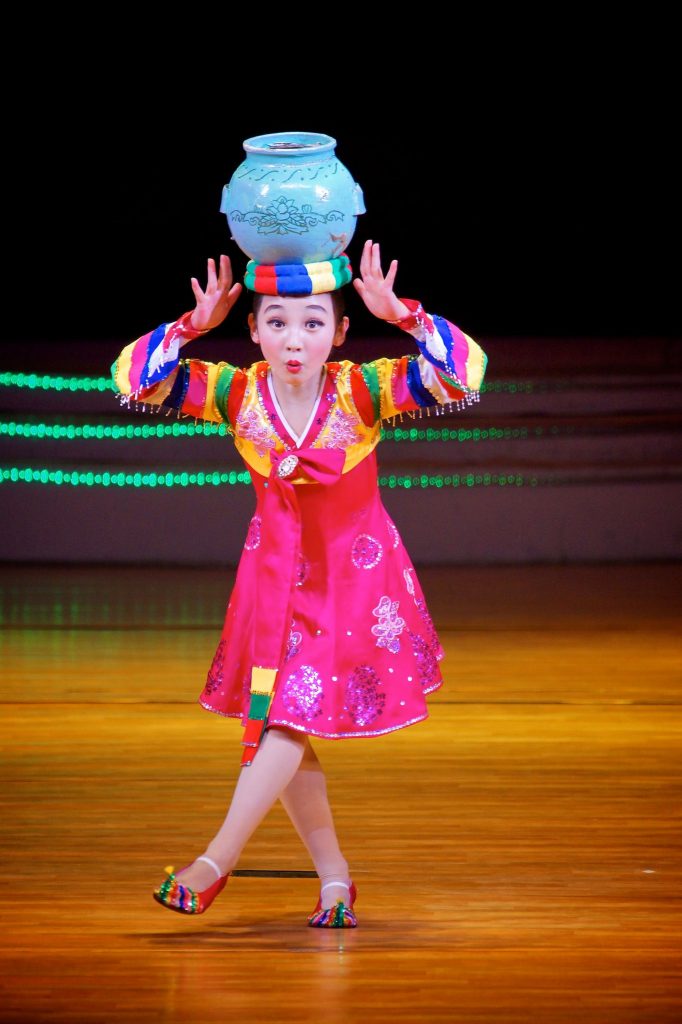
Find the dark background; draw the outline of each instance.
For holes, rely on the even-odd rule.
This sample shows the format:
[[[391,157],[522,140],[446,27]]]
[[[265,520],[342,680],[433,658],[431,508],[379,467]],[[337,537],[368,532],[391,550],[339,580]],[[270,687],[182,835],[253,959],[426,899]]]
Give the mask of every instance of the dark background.
[[[140,26],[112,11],[91,13],[85,21],[55,8],[25,35],[21,61],[5,62],[2,240],[5,260],[0,369],[103,379],[123,345],[193,306],[190,276],[205,279],[207,258],[227,251],[242,276],[245,258],[229,239],[226,219],[219,211],[222,188],[244,158],[243,139],[263,132],[293,130],[325,132],[337,139],[337,155],[363,188],[367,208],[348,250],[355,267],[365,237],[381,241],[384,260],[400,259],[397,291],[456,323],[480,342],[491,359],[481,404],[448,416],[448,423],[510,430],[493,443],[383,445],[379,463],[398,473],[432,471],[473,475],[476,486],[385,491],[387,504],[416,563],[471,564],[679,559],[681,326],[679,289],[680,185],[677,33],[655,12],[611,15],[601,28],[594,13],[552,10],[542,16],[478,9],[488,23],[475,32],[454,23],[425,25],[421,10],[402,22],[385,8],[380,28],[398,30],[371,40],[360,9],[339,11],[329,32],[315,11],[248,12],[249,31],[235,31],[233,9],[214,14],[182,7],[179,41],[140,37]],[[40,486],[18,482],[3,489],[2,559],[49,563],[236,564],[254,499],[246,488]],[[176,472],[241,465],[221,436],[123,440],[69,440],[7,435],[2,439],[2,465],[72,472]],[[3,420],[52,424],[159,422],[120,405],[113,393],[12,385],[2,389]],[[344,356],[355,361],[415,351],[408,336],[373,319],[350,289],[351,332]],[[192,356],[246,365],[256,354],[245,329],[250,297],[243,296],[222,328],[192,344]],[[485,474],[522,485],[485,484]]]
[[[348,249],[356,270],[363,239],[379,239],[385,259],[399,258],[398,294],[421,298],[426,308],[447,316],[475,336],[679,336],[679,167],[675,153],[677,126],[664,68],[642,84],[625,66],[591,86],[583,77],[581,90],[561,76],[498,92],[472,106],[458,94],[422,81],[413,94],[367,104],[340,95],[315,106],[306,95],[281,104],[205,101],[198,81],[166,83],[120,82],[103,72],[86,80],[54,78],[38,100],[26,99],[9,113],[10,131],[22,135],[6,165],[5,242],[7,295],[2,315],[3,367],[20,370],[36,362],[27,343],[112,339],[112,349],[192,307],[190,276],[205,277],[206,258],[228,252],[241,275],[246,259],[230,239],[226,219],[219,211],[221,190],[244,157],[243,139],[267,131],[301,130],[325,132],[337,139],[337,155],[363,188],[367,210]],[[350,311],[354,334],[375,333],[381,329],[352,293]],[[249,303],[244,295],[221,332],[242,335]],[[54,369],[58,362],[41,346],[41,368]]]

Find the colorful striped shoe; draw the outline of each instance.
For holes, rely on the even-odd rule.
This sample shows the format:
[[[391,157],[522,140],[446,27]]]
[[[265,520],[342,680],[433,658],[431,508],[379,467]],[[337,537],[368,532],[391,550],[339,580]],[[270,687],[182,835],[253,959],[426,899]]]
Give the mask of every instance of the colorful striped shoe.
[[[197,892],[187,886],[182,885],[177,879],[172,866],[164,868],[168,877],[153,893],[153,898],[167,909],[186,914],[200,914],[204,912],[226,885],[230,872],[222,876],[218,865],[209,857],[202,855],[196,860],[205,861],[211,865],[218,876],[218,880],[205,890]]]
[[[320,897],[314,911],[308,918],[308,925],[312,927],[325,928],[352,928],[357,927],[357,920],[353,911],[353,907],[357,894],[356,886],[352,881],[348,884],[336,881],[328,883],[321,888]],[[322,901],[322,891],[332,886],[341,886],[349,890],[349,902],[347,906],[340,898],[332,908],[323,909],[321,905]]]

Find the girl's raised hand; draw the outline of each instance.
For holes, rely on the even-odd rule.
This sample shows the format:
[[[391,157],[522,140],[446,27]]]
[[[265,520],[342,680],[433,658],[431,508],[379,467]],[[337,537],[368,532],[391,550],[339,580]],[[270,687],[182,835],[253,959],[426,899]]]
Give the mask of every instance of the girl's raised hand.
[[[396,321],[408,315],[410,310],[395,295],[393,285],[398,267],[398,260],[393,260],[385,277],[381,266],[380,245],[369,239],[364,243],[360,264],[361,278],[353,278],[353,284],[366,306],[375,316],[388,321]]]
[[[191,278],[191,284],[197,304],[191,316],[192,325],[196,330],[205,331],[217,326],[225,319],[241,292],[243,286],[239,283],[233,283],[232,269],[229,257],[221,254],[217,276],[215,261],[209,257],[207,265],[207,285],[203,291],[196,278]]]

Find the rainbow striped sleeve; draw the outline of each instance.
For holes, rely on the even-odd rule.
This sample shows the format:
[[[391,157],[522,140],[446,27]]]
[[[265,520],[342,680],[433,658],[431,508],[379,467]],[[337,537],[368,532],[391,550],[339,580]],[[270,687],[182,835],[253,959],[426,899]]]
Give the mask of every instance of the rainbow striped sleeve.
[[[228,363],[215,364],[196,359],[179,359],[180,344],[206,333],[193,329],[189,324],[190,312],[175,322],[164,324],[125,347],[111,368],[113,381],[122,403],[128,404],[133,400],[151,406],[161,406],[177,410],[178,414],[219,422],[228,421],[228,402],[231,385],[236,375],[242,373]]]
[[[463,394],[479,391],[485,373],[487,358],[480,346],[470,337],[443,317],[426,313],[420,303],[414,300],[401,299],[411,312],[397,324],[413,336],[420,350],[422,363],[426,362],[437,371],[442,382],[454,386]],[[430,372],[424,367],[428,381]]]
[[[451,405],[461,409],[477,401],[486,368],[487,358],[481,347],[470,337],[444,318],[426,313],[418,301],[407,299],[401,299],[411,312],[395,324],[413,336],[421,354],[392,359],[379,359],[362,366],[362,373],[380,419],[391,418],[400,413],[433,406]]]

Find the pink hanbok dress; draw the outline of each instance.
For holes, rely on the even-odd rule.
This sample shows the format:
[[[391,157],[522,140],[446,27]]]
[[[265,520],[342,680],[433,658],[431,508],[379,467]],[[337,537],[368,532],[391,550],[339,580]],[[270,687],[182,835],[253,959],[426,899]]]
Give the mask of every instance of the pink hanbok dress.
[[[381,437],[381,421],[435,405],[466,405],[477,399],[487,360],[479,345],[447,320],[427,314],[417,301],[403,299],[411,314],[398,324],[417,340],[419,354],[358,364],[348,361],[326,363],[320,395],[304,433],[297,437],[278,406],[266,361],[241,369],[228,364],[178,358],[179,341],[199,334],[188,326],[189,314],[146,335],[124,349],[112,370],[121,397],[177,409],[181,414],[227,423],[256,490],[256,507],[248,528],[221,636],[199,702],[208,711],[240,719],[245,728],[243,764],[249,764],[265,728],[277,725],[328,739],[379,736],[427,718],[426,696],[443,685],[439,663],[444,656],[415,569],[382,500],[377,479],[376,446]]]

